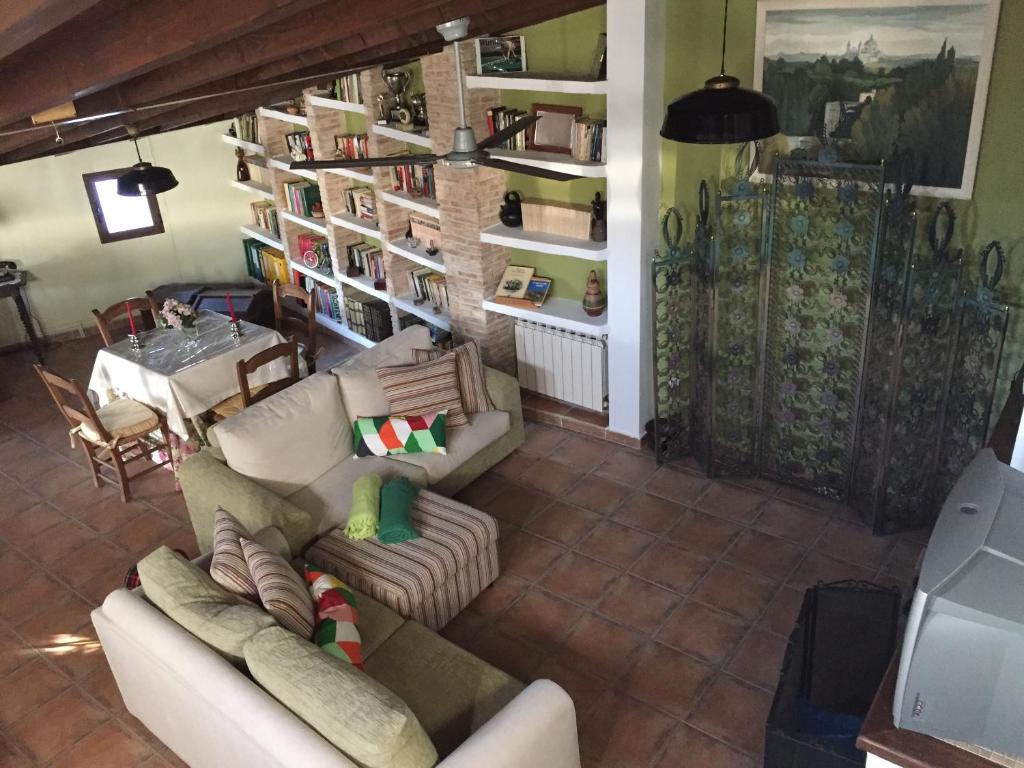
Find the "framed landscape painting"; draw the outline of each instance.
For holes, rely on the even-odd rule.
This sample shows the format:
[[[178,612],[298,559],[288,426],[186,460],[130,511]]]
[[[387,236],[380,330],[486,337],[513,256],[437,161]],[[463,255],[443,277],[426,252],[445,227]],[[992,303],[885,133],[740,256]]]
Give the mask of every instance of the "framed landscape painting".
[[[815,156],[823,144],[829,144],[841,161],[859,163],[897,162],[906,170],[917,194],[970,199],[973,191],[1001,0],[758,0],[754,87],[773,97],[778,106],[782,136],[772,140],[771,150]]]

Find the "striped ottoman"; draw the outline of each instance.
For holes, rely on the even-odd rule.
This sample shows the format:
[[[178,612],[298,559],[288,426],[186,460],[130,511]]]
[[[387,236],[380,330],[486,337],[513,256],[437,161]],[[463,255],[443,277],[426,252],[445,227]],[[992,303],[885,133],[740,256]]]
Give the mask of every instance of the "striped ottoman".
[[[422,489],[413,505],[412,521],[421,538],[394,545],[383,545],[375,539],[356,541],[347,538],[339,528],[329,532],[306,551],[305,558],[311,564],[342,579],[354,588],[385,604],[404,617],[413,619],[435,630],[442,628],[498,577],[499,569],[496,543],[498,535],[497,523],[490,516],[466,505]]]

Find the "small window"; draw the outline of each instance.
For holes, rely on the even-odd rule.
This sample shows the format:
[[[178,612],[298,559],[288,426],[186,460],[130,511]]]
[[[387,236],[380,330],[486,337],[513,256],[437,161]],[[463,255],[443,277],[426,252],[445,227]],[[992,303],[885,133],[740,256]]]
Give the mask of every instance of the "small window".
[[[117,178],[131,169],[119,169],[110,171],[82,174],[101,243],[107,243],[163,233],[164,228],[156,196],[141,196],[137,197],[121,196],[117,194]]]

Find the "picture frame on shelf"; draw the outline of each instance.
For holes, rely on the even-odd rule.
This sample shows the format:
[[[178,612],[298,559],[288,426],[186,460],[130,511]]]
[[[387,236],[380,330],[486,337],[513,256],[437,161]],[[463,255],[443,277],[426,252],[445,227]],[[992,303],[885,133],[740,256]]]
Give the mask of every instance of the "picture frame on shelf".
[[[582,108],[578,106],[540,104],[534,103],[531,108],[531,113],[539,118],[530,131],[530,149],[563,154],[571,154],[575,121],[582,116]]]
[[[481,37],[475,40],[476,61],[478,74],[496,74],[527,71],[525,40],[523,36],[512,36]]]

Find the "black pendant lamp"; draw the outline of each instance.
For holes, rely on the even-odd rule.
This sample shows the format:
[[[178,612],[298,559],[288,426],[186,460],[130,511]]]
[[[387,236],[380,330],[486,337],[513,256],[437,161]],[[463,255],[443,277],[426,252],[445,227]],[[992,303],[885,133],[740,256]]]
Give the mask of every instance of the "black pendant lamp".
[[[137,153],[138,161],[130,170],[117,178],[117,191],[119,195],[136,197],[141,196],[152,196],[175,188],[179,183],[172,173],[168,168],[155,166],[142,160],[137,141],[137,132],[133,130],[128,131]]]
[[[774,135],[780,131],[777,109],[774,100],[762,93],[740,87],[740,80],[725,73],[725,58],[729,0],[725,0],[725,17],[723,25],[722,57],[720,74],[707,80],[703,88],[684,95],[668,106],[661,132],[662,137],[679,142],[703,144],[728,144],[754,141]]]

